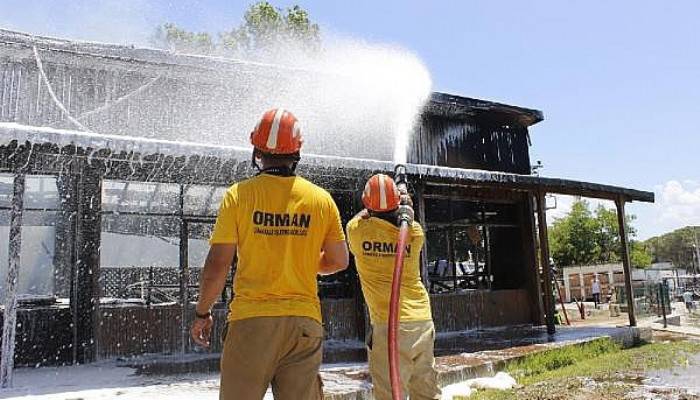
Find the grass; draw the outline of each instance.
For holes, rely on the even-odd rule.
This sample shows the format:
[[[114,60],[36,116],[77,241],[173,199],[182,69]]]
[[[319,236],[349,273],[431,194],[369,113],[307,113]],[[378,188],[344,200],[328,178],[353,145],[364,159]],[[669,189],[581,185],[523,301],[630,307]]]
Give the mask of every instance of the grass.
[[[513,375],[523,388],[506,391],[479,391],[469,399],[482,400],[530,399],[563,399],[574,398],[573,393],[584,390],[590,397],[585,398],[619,398],[631,389],[632,382],[625,382],[624,377],[630,377],[648,370],[669,368],[673,366],[686,364],[690,354],[700,352],[700,342],[680,341],[648,344],[625,350],[609,339],[599,339],[577,346],[569,346],[527,356],[508,365],[505,370]]]

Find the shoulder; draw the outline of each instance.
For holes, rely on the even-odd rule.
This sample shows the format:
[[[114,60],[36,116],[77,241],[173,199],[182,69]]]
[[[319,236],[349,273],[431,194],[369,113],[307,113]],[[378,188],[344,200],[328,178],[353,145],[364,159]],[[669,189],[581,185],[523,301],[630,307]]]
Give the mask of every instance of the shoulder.
[[[422,227],[418,222],[414,221],[413,222],[411,228],[412,237],[413,236],[424,236],[424,232]]]
[[[243,182],[237,182],[228,187],[228,188],[224,194],[224,200],[230,200],[232,199],[237,200],[239,191],[240,185]]]
[[[354,231],[358,229],[359,228],[362,221],[362,218],[358,217],[353,217],[346,225],[346,229],[349,233]]]
[[[295,180],[295,184],[296,186],[305,190],[311,193],[320,198],[333,200],[331,194],[325,189],[301,176],[297,176]]]

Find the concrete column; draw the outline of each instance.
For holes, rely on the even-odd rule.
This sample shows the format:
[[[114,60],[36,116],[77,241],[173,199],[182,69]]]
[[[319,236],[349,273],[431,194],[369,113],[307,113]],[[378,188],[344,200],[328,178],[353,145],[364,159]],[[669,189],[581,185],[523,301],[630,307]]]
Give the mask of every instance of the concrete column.
[[[566,300],[565,298],[566,303],[571,301],[571,289],[570,284],[569,273],[564,269],[563,268],[562,272],[564,283]]]
[[[585,288],[584,274],[580,272],[579,275],[580,291],[581,301],[584,301],[586,297]]]

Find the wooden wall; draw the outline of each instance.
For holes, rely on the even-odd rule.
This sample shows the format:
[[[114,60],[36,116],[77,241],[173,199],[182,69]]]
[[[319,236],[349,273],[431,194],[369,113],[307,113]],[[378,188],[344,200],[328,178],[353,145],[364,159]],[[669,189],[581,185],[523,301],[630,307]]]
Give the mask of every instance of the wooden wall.
[[[511,325],[532,323],[531,316],[531,306],[527,290],[521,289],[514,290],[480,291],[471,291],[461,294],[441,294],[431,295],[431,300],[434,323],[438,332],[448,332]]]
[[[155,306],[123,306],[102,306],[99,311],[95,338],[97,359],[136,356],[148,353],[176,354],[182,351],[184,336],[186,350],[191,352],[192,346],[188,336],[181,331],[181,308],[177,305]],[[446,332],[530,323],[530,306],[526,290],[503,290],[499,291],[476,291],[459,294],[431,295],[433,314],[437,332]],[[70,364],[72,360],[72,323],[69,307],[45,307],[47,308],[19,309],[16,355],[17,366],[57,365]],[[332,299],[321,302],[327,340],[359,340],[362,328],[358,322],[355,299]],[[221,351],[221,338],[226,315],[226,309],[216,309],[211,352]]]
[[[41,307],[28,309],[19,308],[17,312],[17,323],[15,355],[15,365],[20,366],[28,366],[32,367],[48,365],[64,365],[72,363],[72,331],[71,327],[72,321],[69,307]],[[2,322],[3,313],[0,311],[0,327]]]

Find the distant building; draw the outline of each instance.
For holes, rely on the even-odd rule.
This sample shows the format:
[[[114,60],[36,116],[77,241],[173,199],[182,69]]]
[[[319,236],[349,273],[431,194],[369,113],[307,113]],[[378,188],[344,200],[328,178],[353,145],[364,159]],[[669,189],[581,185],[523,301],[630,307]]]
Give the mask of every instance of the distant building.
[[[624,272],[622,263],[614,263],[612,264],[605,264],[581,266],[568,266],[562,268],[562,277],[564,285],[564,293],[562,293],[565,302],[570,302],[576,300],[592,300],[592,295],[591,284],[597,275],[601,286],[601,296],[603,300],[613,286],[624,286]]]

